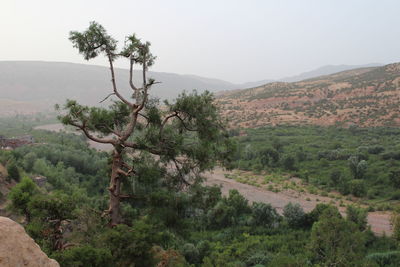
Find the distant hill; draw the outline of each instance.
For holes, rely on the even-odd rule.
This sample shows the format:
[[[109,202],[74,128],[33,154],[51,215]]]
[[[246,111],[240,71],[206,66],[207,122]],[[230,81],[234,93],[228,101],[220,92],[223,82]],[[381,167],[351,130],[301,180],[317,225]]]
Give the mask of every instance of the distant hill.
[[[296,82],[304,80],[321,76],[326,75],[328,75],[344,71],[355,69],[371,67],[376,67],[381,66],[384,64],[376,63],[369,63],[371,64],[359,65],[328,65],[317,68],[317,69],[302,73],[298,75],[279,79],[279,81],[286,82]]]
[[[224,116],[228,118],[233,126],[250,127],[259,127],[264,125],[293,124],[339,125],[348,126],[354,124],[362,126],[400,126],[400,62],[379,67],[360,68],[314,78],[298,82],[276,82],[249,89],[226,92],[219,95],[218,101],[221,106]]]
[[[371,64],[359,65],[328,65],[320,67],[316,69],[293,76],[286,77],[279,79],[275,80],[271,79],[267,79],[258,81],[242,83],[237,85],[235,89],[246,89],[260,86],[264,85],[268,83],[277,82],[295,82],[304,80],[321,76],[328,75],[348,70],[371,67],[384,66],[380,63],[369,63]]]
[[[58,62],[28,61],[0,61],[0,116],[19,114],[30,114],[46,110],[52,110],[55,103],[64,103],[66,99],[76,99],[83,104],[92,105],[98,105],[103,98],[108,95],[111,89],[109,69],[106,67],[81,64]],[[236,89],[256,87],[273,82],[273,80],[265,80],[240,84],[234,84],[226,81],[192,75],[183,75],[171,73],[150,71],[148,76],[162,83],[154,85],[150,93],[158,98],[171,100],[175,98],[184,90],[189,91],[195,89],[201,92],[208,90],[212,92],[230,91]],[[354,68],[355,66],[342,65],[325,67],[287,79],[312,78],[321,73],[325,74],[347,68]],[[128,85],[128,69],[116,69],[117,82],[118,86],[125,96],[129,97],[131,91]],[[140,72],[136,71],[134,75],[134,80],[140,83]]]
[[[13,102],[20,104],[27,103],[26,111],[29,105],[33,105],[36,111],[36,106],[49,107],[56,103],[64,103],[66,98],[76,99],[85,104],[98,104],[103,98],[109,94],[111,87],[109,70],[107,67],[79,64],[56,62],[24,61],[0,61],[0,95],[1,101],[9,104]],[[207,90],[214,92],[224,90],[229,90],[237,88],[237,85],[222,80],[206,78],[192,75],[181,75],[172,73],[158,72],[151,72],[147,75],[162,83],[153,86],[151,94],[162,99],[171,99],[176,98],[183,90],[192,91],[194,88],[200,92]],[[118,86],[123,93],[128,97],[131,92],[128,82],[129,75],[128,70],[122,69],[116,69],[116,73]],[[140,72],[134,72],[134,81],[140,82]],[[13,113],[13,111],[8,109],[9,113]]]

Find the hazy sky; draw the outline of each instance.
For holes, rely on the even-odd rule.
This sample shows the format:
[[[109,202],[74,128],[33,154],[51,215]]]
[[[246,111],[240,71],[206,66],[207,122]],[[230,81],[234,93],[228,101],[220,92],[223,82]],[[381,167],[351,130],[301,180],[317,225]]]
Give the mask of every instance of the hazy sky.
[[[185,74],[192,74],[221,79],[236,83],[266,79],[275,79],[296,74],[329,64],[345,64],[388,63],[400,61],[400,1],[396,0],[231,0],[161,0],[157,1],[145,0],[0,0],[0,60],[33,60],[62,61],[103,65],[107,62],[103,59],[85,62],[68,40],[69,30],[85,30],[92,19],[102,24],[122,44],[125,36],[131,33],[137,33],[139,37],[152,43],[153,53],[159,57],[152,70]],[[120,67],[127,67],[124,61],[120,61],[116,64]]]

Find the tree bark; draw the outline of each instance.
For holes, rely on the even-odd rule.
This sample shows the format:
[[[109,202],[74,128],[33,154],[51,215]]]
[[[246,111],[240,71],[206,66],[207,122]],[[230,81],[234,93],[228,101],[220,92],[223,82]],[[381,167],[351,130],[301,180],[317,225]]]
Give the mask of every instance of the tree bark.
[[[109,191],[110,193],[109,210],[108,210],[110,218],[110,226],[115,226],[121,223],[120,204],[121,179],[121,175],[119,171],[121,170],[123,164],[122,155],[121,151],[119,149],[115,148],[113,152],[112,161],[112,168],[110,180],[110,184]]]

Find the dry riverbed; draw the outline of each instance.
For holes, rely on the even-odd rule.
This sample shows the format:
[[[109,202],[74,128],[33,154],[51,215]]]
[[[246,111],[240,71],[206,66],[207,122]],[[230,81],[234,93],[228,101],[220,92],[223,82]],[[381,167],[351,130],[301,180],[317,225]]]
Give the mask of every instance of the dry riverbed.
[[[223,170],[218,168],[213,171],[206,173],[205,176],[207,179],[205,183],[208,185],[221,185],[223,194],[227,194],[232,189],[236,189],[246,198],[251,202],[259,202],[270,203],[281,214],[284,206],[290,202],[295,203],[299,203],[303,209],[307,212],[311,211],[318,203],[329,203],[338,206],[339,210],[342,214],[345,214],[345,207],[341,207],[333,202],[333,198],[325,197],[304,192],[303,194],[290,189],[279,191],[281,192],[274,192],[255,186],[238,182],[232,179],[227,178],[232,172]],[[368,212],[368,222],[373,232],[379,235],[384,235],[382,234],[391,235],[392,233],[392,229],[390,223],[390,219],[391,213],[389,212],[376,211],[376,212]]]

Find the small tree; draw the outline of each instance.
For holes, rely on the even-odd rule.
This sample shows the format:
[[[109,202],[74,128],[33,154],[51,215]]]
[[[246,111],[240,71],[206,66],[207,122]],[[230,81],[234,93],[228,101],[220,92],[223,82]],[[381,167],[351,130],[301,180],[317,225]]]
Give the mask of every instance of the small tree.
[[[318,221],[314,223],[311,233],[311,239],[308,247],[315,262],[324,266],[352,266],[352,264],[359,266],[359,262],[362,258],[362,253],[365,247],[365,241],[362,234],[354,223],[343,219],[336,207],[331,206],[323,211]]]
[[[360,160],[359,156],[351,156],[348,160],[351,173],[353,174],[353,178],[356,179],[363,179],[365,176],[368,166],[368,165],[367,161],[363,160]]]
[[[35,183],[31,179],[24,177],[22,181],[12,188],[8,196],[11,202],[9,208],[18,212],[24,215],[27,222],[29,223],[31,218],[31,212],[28,206],[33,196],[38,193],[38,190]]]
[[[398,212],[394,212],[391,217],[391,224],[393,228],[393,238],[400,243],[400,213]]]
[[[102,54],[108,59],[111,78],[112,91],[105,99],[113,96],[117,98],[108,109],[104,108],[83,106],[72,100],[68,100],[64,108],[65,114],[58,118],[65,124],[74,126],[84,133],[86,137],[96,142],[113,145],[109,192],[110,199],[107,213],[110,217],[110,224],[115,225],[121,223],[120,204],[121,200],[134,197],[122,192],[122,183],[128,182],[128,178],[135,175],[135,166],[128,164],[127,151],[131,151],[131,158],[139,155],[152,154],[170,175],[165,175],[165,184],[178,189],[191,184],[189,180],[198,180],[200,172],[212,168],[217,161],[225,162],[231,156],[232,146],[222,125],[216,108],[213,103],[213,96],[208,92],[199,95],[195,92],[189,95],[184,93],[173,103],[165,102],[163,108],[159,107],[158,102],[149,98],[149,91],[156,81],[147,77],[147,69],[153,65],[155,58],[150,51],[150,43],[141,41],[133,34],[126,37],[125,46],[118,52],[117,47],[117,41],[111,37],[101,25],[95,22],[91,22],[89,28],[83,32],[70,32],[70,40],[87,61]],[[129,82],[132,98],[124,97],[119,90],[114,71],[114,60],[121,57],[129,60]],[[142,81],[141,86],[135,85],[132,78],[134,65],[141,65]]]
[[[251,209],[252,209],[252,215],[254,219],[254,224],[260,226],[260,225],[265,226],[272,226],[279,221],[279,215],[275,209],[269,204],[264,203],[260,202],[253,202]]]
[[[7,164],[7,170],[9,178],[11,178],[18,182],[19,182],[20,178],[20,173],[18,168],[14,160],[13,160]]]
[[[301,227],[305,225],[306,215],[304,211],[298,203],[292,204],[294,203],[289,202],[284,208],[283,210],[283,214],[287,221],[289,226],[294,228],[299,227]]]
[[[353,205],[348,205],[346,211],[347,216],[346,219],[354,223],[358,226],[360,231],[363,231],[367,229],[367,218],[368,212],[364,209],[357,207]]]

